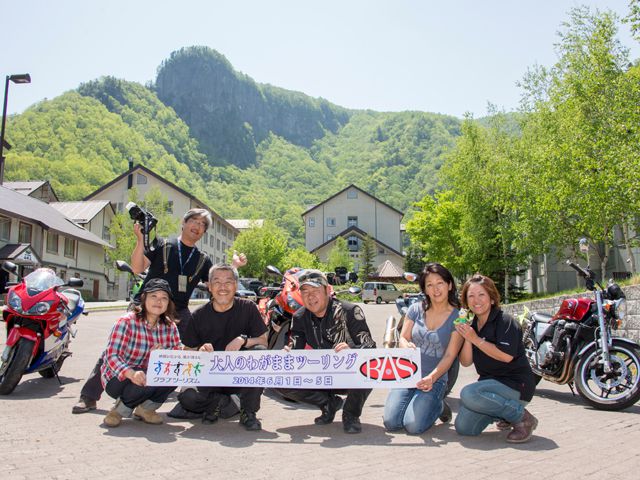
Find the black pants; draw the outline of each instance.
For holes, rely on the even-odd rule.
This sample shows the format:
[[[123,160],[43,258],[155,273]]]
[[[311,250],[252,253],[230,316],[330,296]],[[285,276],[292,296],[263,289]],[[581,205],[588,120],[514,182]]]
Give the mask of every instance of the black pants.
[[[120,398],[123,403],[128,407],[133,409],[144,402],[149,400],[155,403],[161,404],[165,402],[171,393],[176,387],[139,386],[127,379],[121,382],[117,377],[113,377],[107,384],[105,389],[108,395],[116,399]]]
[[[101,382],[101,368],[103,361],[103,355],[101,354],[98,360],[82,388],[80,397],[95,401],[99,400],[104,389]],[[183,309],[177,310],[176,315],[180,321],[178,325],[178,329],[180,336],[188,324],[192,317],[191,313],[187,307]]]
[[[346,392],[347,396],[343,408],[344,412],[356,417],[360,417],[365,403],[372,390],[370,389],[331,390],[293,389],[276,389],[280,394],[286,397],[303,403],[307,403],[322,408],[328,401],[331,394],[341,394]]]
[[[220,403],[223,396],[227,396],[235,394],[239,397],[240,403],[240,409],[249,412],[256,413],[260,408],[261,396],[263,392],[264,388],[248,387],[198,387],[198,390],[192,388],[185,390],[178,395],[178,399],[183,408],[194,413],[213,413]],[[247,350],[265,350],[266,348],[262,345],[255,345]]]
[[[260,409],[261,396],[263,392],[263,388],[252,388],[244,387],[240,388],[232,387],[200,387],[196,390],[191,388],[183,391],[178,395],[178,399],[183,408],[194,413],[213,413],[221,402],[222,395],[226,395],[237,394],[240,400],[240,408],[245,411],[255,413]]]

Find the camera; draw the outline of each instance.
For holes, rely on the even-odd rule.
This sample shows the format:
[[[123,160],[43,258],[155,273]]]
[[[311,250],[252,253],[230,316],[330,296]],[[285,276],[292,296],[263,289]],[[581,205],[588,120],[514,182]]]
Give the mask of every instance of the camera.
[[[149,237],[152,230],[156,227],[158,220],[152,213],[145,210],[133,202],[129,202],[126,206],[127,211],[129,212],[130,218],[141,225],[141,231],[143,235],[143,241],[145,249],[152,250],[155,248],[151,248]],[[155,245],[155,238],[154,243]]]

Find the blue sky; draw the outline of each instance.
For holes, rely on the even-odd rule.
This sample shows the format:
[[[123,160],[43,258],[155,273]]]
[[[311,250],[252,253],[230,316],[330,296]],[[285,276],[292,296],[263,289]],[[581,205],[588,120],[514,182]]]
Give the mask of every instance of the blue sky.
[[[129,0],[93,1],[60,0],[2,1],[2,34],[5,39],[0,58],[0,75],[29,72],[33,80],[31,85],[10,85],[8,113],[18,113],[43,98],[53,98],[85,82],[107,75],[143,83],[154,80],[157,67],[173,51],[185,46],[206,45],[224,54],[234,67],[259,82],[299,91],[348,107],[386,111],[419,110],[462,116],[466,111],[482,117],[490,102],[508,111],[517,108],[521,92],[516,84],[532,64],[552,65],[556,59],[554,48],[557,33],[570,8],[582,4],[615,11],[621,16],[627,15],[627,0],[576,1],[564,0],[264,0],[204,1]],[[640,44],[631,39],[626,25],[621,27],[620,41],[631,49],[632,58],[640,57]]]

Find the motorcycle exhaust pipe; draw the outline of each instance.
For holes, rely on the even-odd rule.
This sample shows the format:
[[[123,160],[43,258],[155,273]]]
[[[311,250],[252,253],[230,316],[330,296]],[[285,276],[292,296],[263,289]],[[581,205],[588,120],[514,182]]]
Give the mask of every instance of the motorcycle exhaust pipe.
[[[395,332],[396,326],[396,319],[393,315],[388,317],[386,321],[385,332],[383,339],[383,348],[392,348],[396,346],[396,336]]]

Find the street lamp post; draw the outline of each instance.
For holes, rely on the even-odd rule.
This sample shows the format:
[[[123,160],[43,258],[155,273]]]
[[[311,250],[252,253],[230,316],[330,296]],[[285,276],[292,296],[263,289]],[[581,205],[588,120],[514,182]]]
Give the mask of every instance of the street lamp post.
[[[9,150],[10,145],[5,142],[5,131],[7,107],[8,91],[10,81],[17,84],[26,84],[31,83],[31,78],[29,74],[6,75],[4,98],[1,127],[0,132],[0,185],[2,185],[4,180],[4,172],[5,160],[4,153],[5,145]]]

